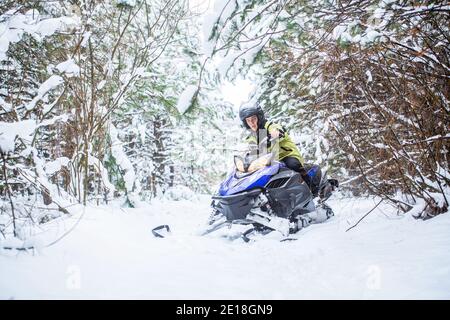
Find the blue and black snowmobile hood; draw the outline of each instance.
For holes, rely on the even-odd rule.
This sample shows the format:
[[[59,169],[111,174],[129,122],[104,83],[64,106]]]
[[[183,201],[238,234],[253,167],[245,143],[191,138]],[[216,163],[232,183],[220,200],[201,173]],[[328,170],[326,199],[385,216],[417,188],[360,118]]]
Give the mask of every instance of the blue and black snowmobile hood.
[[[219,191],[219,195],[222,196],[232,195],[237,193],[259,187],[263,188],[267,183],[271,177],[279,172],[280,167],[284,166],[284,164],[278,162],[274,162],[271,166],[267,166],[252,173],[241,177],[238,177],[235,170],[220,184]]]

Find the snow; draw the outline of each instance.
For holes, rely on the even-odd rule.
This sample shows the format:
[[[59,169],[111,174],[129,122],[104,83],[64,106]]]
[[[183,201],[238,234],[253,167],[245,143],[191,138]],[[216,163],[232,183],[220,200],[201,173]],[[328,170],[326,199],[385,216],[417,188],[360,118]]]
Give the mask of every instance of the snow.
[[[332,33],[332,37],[335,41],[339,39],[345,42],[361,43],[363,45],[367,45],[379,39],[383,36],[380,32],[376,30],[369,26],[365,31],[363,35],[357,34],[354,36],[350,36],[349,29],[351,31],[352,23],[348,25],[339,25],[334,28]]]
[[[368,69],[365,73],[367,77],[367,83],[369,83],[373,81],[372,75],[370,71]]]
[[[235,62],[238,58],[241,53],[239,52],[233,52],[235,53],[230,53],[218,63],[217,70],[220,75],[222,78],[226,78],[226,76],[229,70],[234,64]]]
[[[46,174],[50,176],[51,175],[59,171],[60,171],[63,166],[67,167],[70,161],[71,160],[66,157],[62,157],[58,158],[53,161],[49,162],[45,164],[45,170]]]
[[[99,90],[102,90],[106,83],[106,80],[103,80],[99,82],[97,86],[98,91]]]
[[[60,71],[67,74],[69,76],[76,76],[80,74],[80,69],[78,65],[77,66],[73,59],[69,59],[65,61],[59,64],[58,64],[56,68]]]
[[[386,145],[382,143],[373,143],[375,144],[370,144],[379,149],[388,149],[390,148]]]
[[[255,84],[251,81],[242,77],[237,77],[233,82],[225,81],[219,89],[218,92],[220,92],[223,100],[232,103],[237,115],[239,108],[243,103],[248,101],[250,96],[251,92],[253,92],[255,88]]]
[[[233,0],[215,0],[214,3],[214,11],[218,13],[222,13],[221,17],[220,15],[221,21],[225,21],[233,12],[236,8],[237,2]]]
[[[274,232],[254,242],[246,243],[239,239],[232,241],[219,235],[199,236],[197,231],[209,214],[210,196],[198,196],[198,199],[174,201],[161,199],[149,204],[143,203],[136,209],[124,209],[114,203],[107,206],[71,207],[71,218],[59,218],[41,226],[45,233],[40,233],[34,240],[41,244],[39,249],[29,253],[6,250],[0,251],[0,299],[314,299],[450,299],[450,253],[448,249],[450,242],[450,214],[443,214],[426,221],[412,219],[410,215],[398,216],[389,205],[382,204],[350,231],[345,231],[378,203],[377,199],[335,198],[330,203],[337,215],[327,222],[307,227],[294,236],[298,241],[279,242],[279,234]],[[164,239],[152,237],[151,228],[168,223],[172,232]],[[58,238],[74,226],[73,231],[55,245],[45,248],[47,244]]]
[[[206,57],[210,57],[213,52],[214,46],[214,42],[212,38],[210,41],[211,32],[215,23],[217,18],[215,14],[211,13],[204,15],[202,26],[203,33],[202,36],[202,45],[203,53]]]
[[[83,34],[83,38],[80,44],[81,47],[86,47],[86,44],[87,46],[89,40],[92,35],[92,32],[91,31],[87,31]]]
[[[51,18],[47,19],[39,20],[41,18],[37,10],[28,10],[25,14],[17,13],[15,9],[11,9],[0,16],[0,39],[0,61],[7,59],[7,52],[10,44],[20,41],[24,33],[28,33],[30,34],[39,41],[48,36],[53,35],[56,31],[77,26],[80,22],[76,18],[68,17]]]
[[[93,165],[101,175],[103,184],[107,190],[107,195],[108,195],[116,190],[114,185],[109,181],[109,176],[108,172],[99,159],[91,155],[90,155],[88,159],[89,159],[89,165]],[[132,186],[133,188],[134,176],[134,170],[132,171],[127,171],[124,178],[126,185],[127,190],[131,191]]]
[[[379,19],[383,18],[384,14],[385,16],[386,10],[383,8],[376,8],[373,13],[373,17]]]
[[[192,190],[185,186],[181,185],[177,185],[169,188],[165,191],[164,196],[167,199],[179,201],[180,200],[186,200],[196,198],[195,194]]]
[[[365,34],[360,40],[361,44],[364,45],[368,44],[375,41],[377,39],[383,35],[379,32],[371,28],[367,28],[366,32],[365,30]]]
[[[136,176],[133,166],[131,162],[123,150],[121,142],[118,137],[118,132],[114,125],[110,124],[110,129],[111,145],[112,143],[111,150],[112,154],[115,159],[117,164],[125,171],[123,178],[125,182],[125,186],[128,191],[132,191]]]
[[[418,13],[435,9],[439,9],[443,11],[447,11],[450,10],[450,6],[449,5],[435,4],[431,4],[427,6],[420,6],[408,7],[396,6],[396,8],[398,8],[405,11],[406,12],[402,15],[405,15],[413,13]]]
[[[32,101],[26,105],[26,109],[29,110],[33,109],[38,101],[42,99],[47,93],[55,88],[64,82],[63,78],[57,75],[51,75],[45,82],[41,84],[38,90],[38,94],[34,97]]]
[[[136,0],[117,0],[117,3],[123,5],[127,5],[131,7],[134,7],[136,4]]]
[[[40,127],[52,125],[59,121],[65,122],[66,121],[70,118],[69,117],[67,114],[63,114],[61,115],[52,117],[52,118],[41,121],[38,125],[38,127]]]
[[[211,10],[203,16],[202,27],[202,49],[203,53],[206,57],[210,57],[213,52],[215,44],[215,38],[210,39],[213,28],[216,23],[222,27],[224,23],[228,18],[232,14],[236,8],[237,2],[233,0],[215,0],[213,9]]]
[[[33,120],[24,120],[20,121],[11,123],[5,122],[0,122],[0,150],[5,153],[9,152],[13,152],[15,149],[15,142],[16,136],[25,140],[30,140],[31,136],[34,132],[36,128],[36,122]]]
[[[347,27],[346,25],[339,25],[334,28],[332,33],[333,39],[337,40],[338,39],[345,33],[346,33]]]
[[[140,138],[142,144],[145,144],[146,136],[146,124],[141,124],[143,125],[138,125],[138,129]]]
[[[199,88],[195,85],[190,85],[186,87],[186,88],[182,93],[179,98],[177,104],[177,108],[180,113],[180,114],[184,114],[191,105],[192,101],[192,100],[198,89]]]

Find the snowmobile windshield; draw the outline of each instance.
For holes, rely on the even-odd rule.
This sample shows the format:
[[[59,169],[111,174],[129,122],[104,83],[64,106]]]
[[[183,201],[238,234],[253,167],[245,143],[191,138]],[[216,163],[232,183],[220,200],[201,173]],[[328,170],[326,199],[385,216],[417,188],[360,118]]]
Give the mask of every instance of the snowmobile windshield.
[[[255,159],[248,164],[246,165],[243,160],[243,159],[239,157],[235,157],[235,166],[238,172],[245,173],[250,173],[254,172],[271,164],[273,158],[273,154],[267,154],[265,155]]]

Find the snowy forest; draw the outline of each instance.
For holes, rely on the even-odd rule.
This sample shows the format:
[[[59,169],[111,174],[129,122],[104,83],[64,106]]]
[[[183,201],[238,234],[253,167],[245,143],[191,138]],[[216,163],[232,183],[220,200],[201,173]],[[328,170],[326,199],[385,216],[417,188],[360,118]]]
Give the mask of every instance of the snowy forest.
[[[267,298],[450,298],[449,210],[450,194],[450,6],[447,1],[403,0],[163,0],[0,0],[0,298]],[[329,202],[335,213],[329,221],[300,230],[293,241],[282,241],[271,233],[254,242],[197,235],[198,224],[208,221],[211,199],[233,166],[233,156],[246,148],[244,127],[237,111],[243,106],[260,106],[268,119],[283,126],[307,163],[315,163],[340,183]],[[342,271],[342,277],[349,279],[348,289],[334,296],[326,288],[343,285],[337,275],[317,287],[313,282],[333,268]],[[262,288],[258,293],[227,284],[199,265],[211,263],[229,279],[238,277],[243,286]],[[283,268],[283,260],[289,265],[286,276],[271,275],[265,288],[250,269],[263,263],[265,272]],[[108,276],[124,279],[113,285],[100,275],[104,261],[118,265]],[[169,223],[172,230],[164,240],[152,235],[151,228]],[[243,263],[242,272],[253,274],[245,280],[229,268]],[[293,265],[302,263],[310,275],[298,274]],[[207,285],[211,282],[225,290],[210,292]],[[184,271],[175,268],[191,257]],[[137,290],[144,277],[149,285]],[[44,278],[36,282],[25,280],[38,276]],[[190,290],[177,288],[190,283]],[[301,254],[302,243],[309,247]],[[415,255],[419,251],[425,262]],[[274,254],[278,261],[269,262]]]

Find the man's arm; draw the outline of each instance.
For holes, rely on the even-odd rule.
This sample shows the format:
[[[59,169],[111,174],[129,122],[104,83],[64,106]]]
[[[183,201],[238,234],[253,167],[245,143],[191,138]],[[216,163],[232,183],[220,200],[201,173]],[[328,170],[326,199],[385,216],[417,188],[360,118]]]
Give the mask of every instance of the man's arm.
[[[285,131],[281,125],[273,123],[271,123],[268,127],[267,129],[272,139],[281,138],[283,138],[284,137]]]

